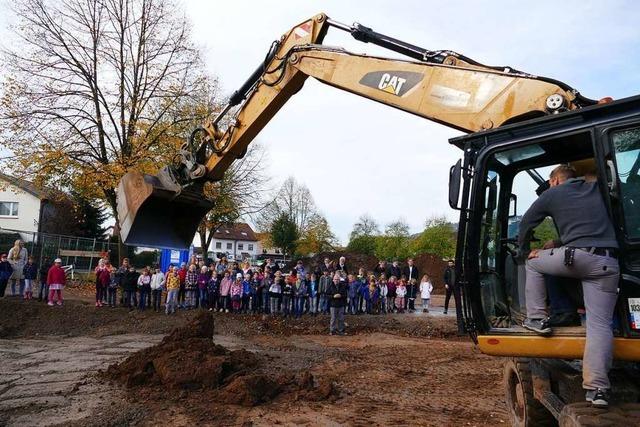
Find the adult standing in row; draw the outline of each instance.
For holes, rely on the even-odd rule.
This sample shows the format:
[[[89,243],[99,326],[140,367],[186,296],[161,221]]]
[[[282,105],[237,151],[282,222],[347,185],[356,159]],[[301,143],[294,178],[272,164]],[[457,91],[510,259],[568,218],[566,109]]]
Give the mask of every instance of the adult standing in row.
[[[329,258],[325,258],[323,263],[319,270],[319,275],[323,275],[326,272],[330,273],[330,274],[335,271],[335,269],[332,262],[331,262]]]
[[[445,291],[444,314],[448,314],[448,309],[451,296],[453,295],[455,280],[455,268],[453,260],[449,260],[448,265],[444,272],[444,276],[443,276],[445,287]]]
[[[125,297],[125,275],[129,272],[130,266],[128,258],[123,258],[122,261],[121,266],[117,269],[116,274],[118,285],[121,291],[120,304],[122,306],[124,305]]]
[[[0,298],[4,298],[6,287],[11,276],[13,272],[13,269],[11,265],[8,261],[7,254],[2,254],[0,257]]]
[[[403,270],[403,274],[407,281],[407,296],[405,299],[404,306],[405,310],[414,311],[415,309],[415,301],[417,294],[417,290],[419,278],[419,273],[417,268],[414,264],[414,260],[411,258],[407,258],[407,264]]]
[[[265,272],[266,272],[268,268],[270,273],[270,277],[272,280],[276,278],[275,277],[276,272],[280,271],[280,267],[277,263],[273,262],[273,259],[269,258],[268,258],[266,263],[264,267],[265,267]]]
[[[335,272],[340,273],[340,277],[345,281],[346,277],[349,273],[348,268],[346,264],[346,258],[342,255],[339,259],[339,263],[337,264],[335,268]]]
[[[454,261],[450,260],[444,274],[444,281],[446,290],[444,314],[447,314],[449,302],[451,295],[454,297],[458,329],[458,333],[464,333],[465,330],[462,312],[462,307],[461,290],[456,281],[456,273]]]
[[[399,262],[396,260],[394,260],[389,268],[389,270],[387,276],[389,278],[393,276],[398,280],[401,278],[402,274],[401,268],[399,266]]]
[[[11,284],[12,296],[16,296],[16,286],[18,286],[19,293],[18,295],[22,296],[24,291],[24,275],[23,270],[28,258],[28,251],[24,246],[24,242],[18,238],[8,253],[8,260],[14,270],[11,277]]]
[[[374,274],[377,276],[375,277],[379,277],[383,274],[387,274],[387,268],[386,261],[384,260],[379,260],[378,264],[374,269]]]
[[[336,272],[330,285],[327,291],[330,299],[330,335],[333,335],[337,333],[340,335],[345,335],[345,321],[344,321],[346,301],[347,301],[347,285],[346,281],[342,280],[340,273]]]

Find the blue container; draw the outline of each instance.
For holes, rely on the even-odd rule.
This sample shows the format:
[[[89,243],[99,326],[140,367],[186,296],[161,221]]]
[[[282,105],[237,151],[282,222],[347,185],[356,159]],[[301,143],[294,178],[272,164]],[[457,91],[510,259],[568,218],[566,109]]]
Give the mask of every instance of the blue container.
[[[188,262],[190,255],[190,250],[181,250],[163,249],[161,253],[160,260],[160,267],[161,271],[166,272],[170,264],[172,264],[179,267],[182,262]]]

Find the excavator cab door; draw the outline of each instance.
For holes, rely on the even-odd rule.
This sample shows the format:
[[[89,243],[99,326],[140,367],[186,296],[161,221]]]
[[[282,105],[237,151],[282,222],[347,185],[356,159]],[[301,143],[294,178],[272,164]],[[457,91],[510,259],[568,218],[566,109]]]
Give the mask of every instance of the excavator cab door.
[[[621,280],[619,286],[618,311],[622,313],[621,318],[629,320],[620,324],[626,335],[640,337],[640,120],[623,121],[610,125],[599,127],[596,132],[600,139],[598,160],[599,180],[602,184],[602,189],[610,206],[610,211],[618,237],[620,253]]]

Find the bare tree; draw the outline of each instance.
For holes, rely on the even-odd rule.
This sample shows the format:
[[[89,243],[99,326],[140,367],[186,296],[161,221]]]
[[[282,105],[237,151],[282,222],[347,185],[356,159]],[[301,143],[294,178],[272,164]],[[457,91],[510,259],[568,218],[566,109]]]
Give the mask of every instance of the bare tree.
[[[39,184],[73,189],[86,196],[98,198],[107,202],[115,216],[116,208],[115,186],[120,178],[129,168],[152,172],[170,156],[182,139],[182,126],[200,120],[211,112],[184,107],[195,104],[214,106],[210,101],[216,90],[216,81],[206,77],[198,53],[190,39],[188,23],[173,0],[18,0],[13,4],[18,23],[13,29],[19,42],[2,53],[8,73],[0,105],[0,137],[14,157],[4,165],[16,175],[32,178]]]
[[[293,177],[289,177],[285,181],[270,202],[268,202],[256,221],[258,226],[262,230],[270,230],[272,223],[284,213],[296,224],[299,235],[305,235],[310,226],[317,218],[320,215],[314,201],[310,191],[304,184],[299,184]]]
[[[350,241],[359,237],[366,237],[379,235],[380,233],[379,227],[377,223],[374,218],[367,214],[364,214],[359,217],[357,222],[354,225],[352,230],[350,234]]]
[[[252,144],[243,158],[235,161],[225,173],[221,181],[214,183],[209,183],[205,188],[205,192],[208,197],[215,201],[215,206],[205,217],[197,229],[203,251],[206,254],[216,231],[221,225],[234,223],[242,218],[246,219],[258,214],[264,209],[265,205],[263,195],[266,189],[267,179],[265,172],[265,164],[266,160],[264,146],[257,144]]]

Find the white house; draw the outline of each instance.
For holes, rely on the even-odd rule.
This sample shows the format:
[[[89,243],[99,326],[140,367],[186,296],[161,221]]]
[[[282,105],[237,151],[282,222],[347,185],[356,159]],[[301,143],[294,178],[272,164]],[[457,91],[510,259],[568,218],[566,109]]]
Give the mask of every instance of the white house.
[[[209,247],[209,252],[214,254],[216,259],[225,256],[230,260],[235,260],[239,261],[245,259],[255,260],[258,253],[258,239],[252,228],[246,223],[236,223],[229,226],[221,226],[215,231]]]
[[[282,253],[280,249],[272,246],[269,243],[268,233],[256,233],[258,240],[259,238],[258,247],[258,256],[262,259],[272,258],[273,259],[283,259]]]
[[[23,240],[28,241],[33,240],[34,235],[28,232],[34,233],[41,231],[41,226],[43,222],[43,217],[46,213],[48,209],[49,200],[45,193],[36,188],[33,183],[1,173],[0,174],[0,229],[18,230],[22,231],[21,236]]]

